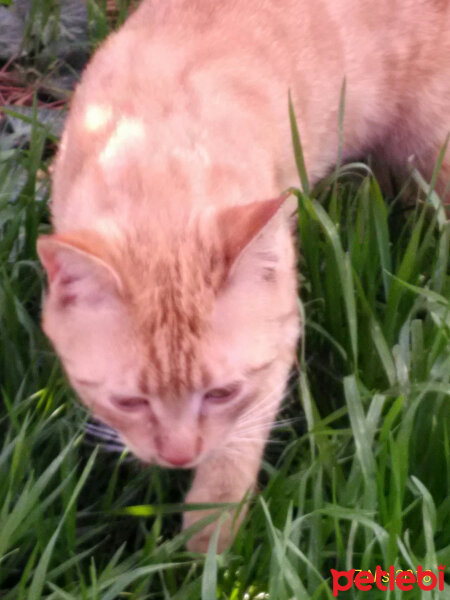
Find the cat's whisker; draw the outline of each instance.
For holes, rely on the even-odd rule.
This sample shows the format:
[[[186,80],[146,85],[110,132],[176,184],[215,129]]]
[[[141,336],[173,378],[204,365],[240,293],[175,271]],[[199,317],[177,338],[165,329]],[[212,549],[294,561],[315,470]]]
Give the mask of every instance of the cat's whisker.
[[[244,419],[238,419],[237,426],[243,426],[247,424],[253,425],[259,423],[273,423],[277,422],[275,418],[276,413],[272,410],[266,409],[268,410],[261,410],[256,417],[247,417]]]
[[[256,403],[251,405],[248,410],[244,411],[241,416],[239,420],[240,421],[246,418],[251,418],[251,415],[256,412],[261,413],[260,408],[262,404],[266,407],[266,411],[268,412],[278,405],[279,402],[280,406],[284,400],[288,397],[297,384],[295,379],[288,387],[284,392],[281,401],[278,401],[278,390],[273,390],[259,399]],[[273,404],[270,400],[272,395],[274,399]]]
[[[268,405],[264,406],[259,405],[257,408],[255,405],[254,410],[242,413],[237,420],[240,422],[251,420],[253,418],[265,415],[275,411],[278,404],[274,403],[268,407]]]
[[[301,420],[301,417],[286,419],[280,421],[268,422],[263,421],[259,423],[258,422],[254,423],[248,427],[237,427],[236,430],[239,434],[242,433],[255,433],[260,431],[264,433],[266,432],[268,427],[272,430],[277,429],[281,429]]]
[[[303,420],[303,418],[299,416],[300,417],[294,417],[281,420],[274,422],[273,427],[277,429],[280,428],[288,426]]]
[[[271,428],[270,424],[264,426],[260,425],[260,426],[249,427],[245,428],[237,428],[234,430],[234,434],[239,435],[248,435],[250,434],[254,436],[258,435],[262,437],[262,438],[266,438],[270,432]]]
[[[261,438],[257,437],[237,436],[233,437],[233,442],[261,442]],[[265,441],[265,445],[270,444],[283,444],[285,443],[280,440],[274,440],[268,439],[270,440]]]
[[[240,448],[238,444],[255,443],[259,443],[265,438],[268,429],[272,430],[276,429],[280,429],[301,420],[301,417],[296,417],[275,421],[266,420],[258,422],[250,421],[249,427],[242,427],[242,424],[234,430],[233,436],[221,447],[221,452],[226,456],[233,458],[237,457],[242,458],[245,454],[244,449]],[[264,445],[271,444],[280,444],[284,443],[278,440],[269,439],[264,442]],[[260,437],[256,436],[259,431],[264,435]]]
[[[265,404],[270,401],[272,397],[275,404],[279,401],[279,395],[280,391],[277,387],[277,389],[269,391],[260,398],[259,398],[257,402],[251,405],[250,406],[248,411],[245,412],[253,412],[253,410],[257,409],[261,404]],[[283,396],[284,398],[284,393]]]
[[[267,422],[267,423],[262,422],[262,423],[251,425],[247,427],[237,427],[235,430],[240,433],[261,432],[266,432],[269,428],[273,427],[271,422]]]
[[[238,419],[239,423],[250,421],[254,418],[255,414],[258,417],[262,417],[266,415],[270,415],[273,416],[274,412],[276,412],[278,404],[278,400],[267,404],[267,401],[264,397],[261,401],[254,405],[247,411],[243,412]]]
[[[257,418],[248,418],[237,421],[236,425],[236,429],[241,430],[245,430],[249,429],[256,428],[263,430],[268,427],[272,428],[277,427],[277,428],[287,426],[301,419],[300,417],[280,420],[277,421],[273,416],[273,411],[265,411],[264,414],[260,414]]]
[[[275,412],[273,405],[272,407],[262,408],[256,413],[249,415],[245,415],[245,418],[241,416],[237,422],[240,423],[254,422],[257,420],[265,419],[269,418],[269,420],[273,420]]]
[[[235,427],[231,439],[236,439],[237,436],[252,434],[257,434],[262,433],[264,438],[271,429],[274,425],[274,421],[265,421],[258,423],[250,424],[245,427],[241,426],[239,427]]]

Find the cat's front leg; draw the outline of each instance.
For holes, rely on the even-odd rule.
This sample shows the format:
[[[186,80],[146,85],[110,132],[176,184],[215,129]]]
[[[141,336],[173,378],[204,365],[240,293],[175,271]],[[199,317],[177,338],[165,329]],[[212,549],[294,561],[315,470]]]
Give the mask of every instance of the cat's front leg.
[[[200,465],[197,469],[192,486],[186,498],[186,502],[190,504],[205,503],[240,503],[246,494],[251,494],[255,486],[257,476],[265,440],[265,438],[251,443],[226,447],[214,456]],[[230,510],[221,524],[220,534],[218,542],[218,553],[230,546],[236,532],[246,513],[246,505],[240,505],[237,510]],[[210,539],[218,524],[218,519],[211,524],[207,525],[186,543],[189,550],[199,552],[206,552]],[[183,529],[214,512],[220,514],[221,509],[190,511],[184,513]]]

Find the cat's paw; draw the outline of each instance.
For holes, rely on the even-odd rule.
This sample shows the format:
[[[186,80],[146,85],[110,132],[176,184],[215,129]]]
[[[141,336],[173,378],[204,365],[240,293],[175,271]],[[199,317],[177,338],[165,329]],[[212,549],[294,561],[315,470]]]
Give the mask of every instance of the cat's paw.
[[[208,549],[211,537],[220,525],[220,531],[217,546],[217,552],[221,553],[230,547],[239,524],[234,522],[233,514],[228,514],[224,519],[220,519],[217,510],[203,510],[199,511],[185,512],[183,522],[183,530],[206,517],[214,513],[218,514],[218,519],[207,525],[187,541],[186,545],[188,550],[193,552],[206,553]]]

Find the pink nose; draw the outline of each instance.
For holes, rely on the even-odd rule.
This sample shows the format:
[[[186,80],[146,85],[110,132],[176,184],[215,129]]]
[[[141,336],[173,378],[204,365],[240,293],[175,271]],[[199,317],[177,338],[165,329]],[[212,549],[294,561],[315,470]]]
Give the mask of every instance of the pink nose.
[[[195,457],[194,455],[183,451],[179,451],[173,450],[174,451],[167,450],[163,452],[159,452],[159,457],[166,462],[174,466],[181,467],[193,461]]]

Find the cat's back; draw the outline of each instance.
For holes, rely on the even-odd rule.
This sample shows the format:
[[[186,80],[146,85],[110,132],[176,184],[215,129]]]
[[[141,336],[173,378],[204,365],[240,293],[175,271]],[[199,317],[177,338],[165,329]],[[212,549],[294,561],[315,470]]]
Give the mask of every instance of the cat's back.
[[[302,82],[302,72],[326,87],[327,81],[347,79],[347,90],[354,84],[362,93],[376,87],[394,119],[407,99],[429,84],[431,94],[443,96],[450,80],[450,0],[257,0],[144,0],[122,29],[111,36],[91,61],[76,92],[56,165],[53,193],[53,213],[56,227],[86,226],[95,217],[120,220],[143,217],[142,211],[172,203],[181,222],[187,217],[190,201],[203,197],[208,189],[200,173],[213,169],[214,153],[232,155],[232,141],[244,136],[244,125],[238,121],[243,102],[251,102],[263,130],[267,112],[272,111],[286,136],[286,95],[289,87],[294,93]],[[275,137],[276,123],[267,121],[267,139],[274,145],[281,143]],[[234,100],[240,95],[241,107]]]

